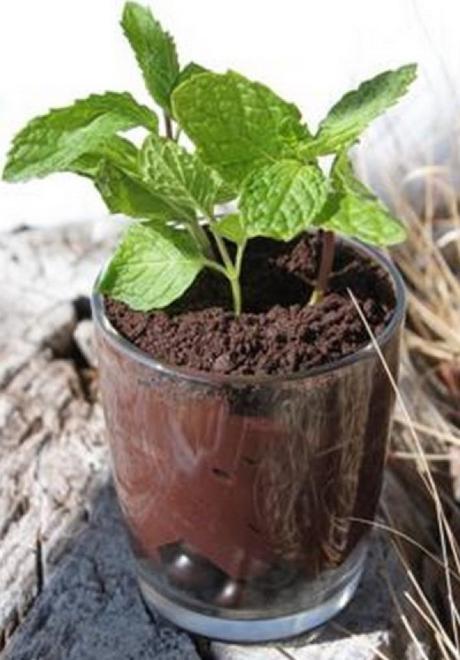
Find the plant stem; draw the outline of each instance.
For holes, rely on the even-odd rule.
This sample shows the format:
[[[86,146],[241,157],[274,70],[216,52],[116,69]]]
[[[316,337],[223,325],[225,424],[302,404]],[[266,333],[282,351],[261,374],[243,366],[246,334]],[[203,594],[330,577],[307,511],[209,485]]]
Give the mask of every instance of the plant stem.
[[[234,267],[223,239],[216,233],[212,231],[212,226],[211,229],[212,232],[221,257],[225,267],[228,271],[234,270]]]
[[[240,280],[242,264],[243,257],[246,245],[246,241],[237,246],[237,251],[235,260],[234,273],[234,277],[231,281],[233,299],[235,312],[236,316],[240,316],[242,309],[242,292]]]
[[[238,263],[233,264],[229,255],[223,239],[217,234],[213,232],[214,237],[220,254],[223,261],[227,276],[230,282],[233,301],[234,312],[236,316],[240,316],[242,309],[242,299],[241,288],[239,280]]]
[[[319,270],[315,288],[310,299],[310,304],[315,304],[321,302],[327,289],[329,277],[332,269],[335,251],[335,235],[333,231],[328,231],[320,230],[321,234],[321,253]]]
[[[203,251],[206,257],[213,259],[214,257],[214,251],[212,245],[206,232],[204,228],[200,224],[196,218],[195,219],[186,224],[189,229],[191,234],[197,243]]]
[[[228,273],[224,267],[215,261],[207,259],[204,260],[204,265],[229,279]]]
[[[242,295],[240,281],[240,276],[242,260],[245,247],[245,243],[237,247],[237,252],[234,265],[231,259],[224,241],[220,235],[213,230],[213,225],[216,221],[212,214],[208,216],[210,230],[214,238],[223,263],[225,272],[227,277],[230,282],[233,301],[234,312],[236,316],[240,316],[242,309]]]
[[[173,132],[172,121],[170,116],[165,110],[164,115],[165,131],[167,139],[173,139]]]
[[[237,274],[234,268],[230,271],[220,264],[212,260],[206,259],[204,263],[208,267],[213,270],[226,277],[230,283],[232,295],[234,311],[236,316],[240,316],[242,309],[242,301],[241,288]]]
[[[246,245],[246,241],[244,241],[244,242],[238,245],[237,248],[236,258],[235,263],[235,267],[238,278],[239,278],[241,274],[242,262]]]
[[[242,299],[241,288],[239,278],[235,276],[230,278],[231,289],[232,293],[233,303],[235,316],[240,316],[242,309]]]

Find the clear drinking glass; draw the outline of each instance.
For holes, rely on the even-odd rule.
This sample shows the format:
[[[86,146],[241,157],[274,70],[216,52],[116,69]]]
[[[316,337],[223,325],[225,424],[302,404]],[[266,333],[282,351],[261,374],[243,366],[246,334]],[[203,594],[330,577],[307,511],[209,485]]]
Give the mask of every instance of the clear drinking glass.
[[[353,596],[362,572],[372,522],[380,494],[394,393],[377,354],[371,343],[359,351],[332,364],[289,376],[232,376],[196,372],[156,362],[117,333],[104,314],[103,298],[94,292],[92,304],[98,344],[101,388],[111,449],[115,486],[131,538],[141,590],[148,604],[181,627],[212,638],[236,641],[263,641],[292,636],[319,625],[343,608]],[[404,286],[395,267],[378,252],[354,243],[354,247],[378,263],[389,275],[397,304],[391,321],[377,341],[393,377],[397,377],[400,338],[405,306]]]

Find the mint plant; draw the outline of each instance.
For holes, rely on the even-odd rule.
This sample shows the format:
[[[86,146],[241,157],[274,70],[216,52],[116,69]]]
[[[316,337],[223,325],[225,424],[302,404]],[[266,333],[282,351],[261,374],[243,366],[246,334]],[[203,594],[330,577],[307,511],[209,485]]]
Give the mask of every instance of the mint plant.
[[[150,311],[168,306],[189,288],[202,269],[208,268],[227,279],[232,293],[235,315],[242,311],[240,276],[247,242],[259,236],[288,242],[307,230],[321,230],[322,256],[312,303],[318,302],[324,295],[333,262],[336,234],[348,236],[380,247],[404,241],[405,228],[354,175],[347,153],[371,122],[404,95],[417,74],[415,64],[382,73],[345,95],[329,112],[314,135],[308,128],[296,106],[283,100],[264,85],[249,80],[236,72],[214,73],[193,62],[181,68],[174,41],[147,8],[129,1],[124,8],[121,24],[141,70],[147,89],[163,115],[164,129],[160,131],[157,111],[136,102],[129,93],[108,92],[91,96],[32,120],[14,139],[3,174],[5,181],[23,181],[57,172],[74,172],[93,181],[111,213],[120,213],[132,218],[98,284],[101,292],[128,304],[134,310]],[[128,130],[141,126],[148,133],[140,149],[124,135]],[[322,156],[334,156],[330,172],[326,174],[319,161]],[[216,212],[224,202],[231,202],[231,213]],[[184,147],[184,133],[193,149]]]

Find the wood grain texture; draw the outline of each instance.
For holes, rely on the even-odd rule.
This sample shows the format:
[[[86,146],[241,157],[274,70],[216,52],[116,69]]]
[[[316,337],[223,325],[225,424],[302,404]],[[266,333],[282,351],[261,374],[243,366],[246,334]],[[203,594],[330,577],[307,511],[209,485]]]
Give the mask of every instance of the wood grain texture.
[[[43,593],[5,655],[6,660],[199,660],[191,638],[146,609],[138,590],[128,544],[113,491],[106,487],[98,496],[86,530],[75,539],[70,554],[65,558],[47,589]]]
[[[25,231],[0,236],[0,345],[0,639],[4,642],[22,619],[46,580],[47,573],[57,561],[74,529],[81,524],[92,493],[106,477],[107,467],[102,408],[90,391],[94,373],[85,370],[85,361],[75,344],[73,335],[96,273],[109,249],[113,232],[110,227],[93,228],[90,224],[69,226],[59,230]]]

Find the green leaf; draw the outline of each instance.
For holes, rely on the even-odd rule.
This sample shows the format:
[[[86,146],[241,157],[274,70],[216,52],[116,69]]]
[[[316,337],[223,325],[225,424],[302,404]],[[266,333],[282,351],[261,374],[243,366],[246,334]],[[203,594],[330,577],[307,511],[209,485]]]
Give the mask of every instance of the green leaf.
[[[358,239],[366,243],[381,246],[393,245],[404,241],[406,237],[406,231],[400,222],[389,213],[377,199],[372,200],[350,194],[346,194],[340,203],[338,211],[326,222],[321,224],[323,228]]]
[[[175,219],[176,212],[160,197],[156,195],[147,188],[140,177],[136,177],[133,173],[127,173],[109,161],[101,161],[95,179],[95,184],[102,197],[111,213],[121,213],[133,218],[152,219],[164,222]]]
[[[189,137],[197,146],[201,156],[231,184],[238,187],[251,171],[277,158],[295,156],[295,146],[300,140],[309,138],[308,130],[302,124],[299,110],[293,105],[284,101],[264,85],[251,81],[232,71],[225,74],[205,73],[193,77],[178,87],[171,96],[174,115]]]
[[[14,181],[25,180],[35,177],[41,177],[57,171],[64,171],[83,154],[92,152],[108,138],[120,131],[124,131],[140,125],[152,131],[157,131],[158,123],[156,115],[146,107],[138,104],[129,93],[108,92],[101,95],[92,95],[83,100],[76,101],[73,105],[50,111],[47,115],[33,119],[15,138],[9,154],[3,176],[5,180]]]
[[[151,223],[142,223],[136,222],[128,228],[99,283],[99,290],[117,300],[124,302],[133,310],[148,311],[164,308],[181,296],[192,283],[204,265],[202,257],[188,233],[165,226],[157,226]]]
[[[139,151],[133,144],[118,136],[113,136],[94,151],[84,155],[69,165],[68,170],[92,179],[111,213],[120,213],[134,218],[155,219],[164,222],[177,219],[180,212],[176,207],[172,207],[160,196],[154,193],[142,179],[139,169]]]
[[[335,158],[331,171],[331,179],[333,187],[324,206],[315,221],[315,225],[345,235],[356,238],[366,243],[381,246],[396,244],[405,240],[406,232],[401,223],[387,210],[370,189],[355,177],[351,163],[346,153],[342,152]]]
[[[222,179],[216,194],[215,204],[224,204],[229,202],[235,199],[239,195],[231,185],[224,181]]]
[[[236,213],[232,214],[229,214],[213,225],[214,231],[224,238],[237,244],[243,244],[247,239],[246,227],[240,214]]]
[[[152,135],[146,140],[141,153],[141,165],[145,180],[154,191],[166,198],[182,209],[188,209],[188,218],[195,218],[197,210],[204,215],[210,215],[221,182],[220,177],[204,164],[196,154],[191,154],[174,142]]]
[[[147,89],[158,104],[169,112],[170,108],[170,96],[179,74],[178,58],[174,41],[170,34],[163,30],[159,22],[154,18],[150,9],[133,2],[127,2],[124,9],[121,24],[125,34],[135,54],[137,61],[142,72]]]
[[[326,201],[326,181],[320,169],[315,165],[305,164],[291,160],[281,160],[253,172],[244,183],[240,203],[240,209],[248,237],[263,236],[286,241],[290,240],[310,225]]]
[[[364,82],[355,90],[348,93],[330,110],[327,116],[320,124],[318,132],[313,142],[305,145],[305,152],[316,155],[333,153],[350,145],[354,142],[373,120],[397,102],[399,98],[407,92],[409,85],[416,79],[416,65],[410,64],[396,70],[384,72],[372,79]]]
[[[353,167],[346,151],[341,151],[333,161],[331,171],[331,178],[335,187],[343,192],[347,192],[364,197],[369,197],[373,199],[375,197],[374,193],[365,186],[363,182],[356,177]]]
[[[136,172],[137,168],[138,150],[135,145],[120,136],[114,135],[100,144],[92,151],[81,156],[67,166],[67,171],[73,172],[94,179],[97,175],[101,162],[107,161],[125,170]]]
[[[174,89],[191,78],[196,75],[209,72],[209,70],[202,66],[194,62],[189,62],[180,72],[175,82]]]
[[[345,194],[337,192],[332,189],[327,196],[326,200],[324,204],[319,211],[319,212],[315,217],[312,223],[315,227],[324,227],[331,218],[338,212],[341,203]]]
[[[350,160],[347,153],[344,151],[338,154],[333,163],[331,170],[331,179],[335,188],[343,193],[348,193],[359,196],[364,198],[375,199],[375,195],[358,179],[356,177]]]

